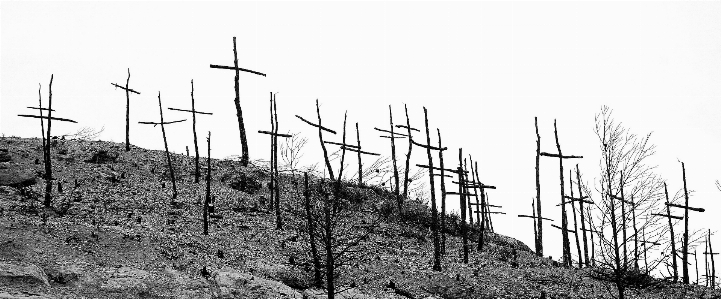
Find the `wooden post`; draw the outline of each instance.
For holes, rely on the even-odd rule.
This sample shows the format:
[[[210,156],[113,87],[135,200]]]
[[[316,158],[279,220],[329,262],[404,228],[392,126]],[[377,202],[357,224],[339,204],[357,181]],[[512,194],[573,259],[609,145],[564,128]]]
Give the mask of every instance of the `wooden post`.
[[[330,129],[326,128],[322,126],[322,122],[320,114],[318,101],[316,98],[316,108],[318,120],[318,124],[312,123],[297,115],[296,117],[308,124],[312,126],[317,127],[318,129],[319,138],[324,157],[325,164],[329,174],[331,181],[335,180],[334,174],[328,158],[327,150],[325,146],[325,142],[323,140],[323,136],[321,132],[326,131],[336,135],[336,132]]]
[[[206,182],[206,194],[203,209],[204,235],[208,235],[208,208],[210,201],[210,192],[211,184],[210,186],[211,178],[211,157],[210,153],[211,149],[210,145],[211,139],[211,133],[209,130],[207,139],[208,147],[207,167]]]
[[[473,213],[471,202],[471,194],[466,185],[464,185],[464,190],[463,192],[468,194],[467,198],[467,202],[469,226],[472,227],[474,226]],[[463,170],[467,172],[467,161],[464,157],[463,162]],[[466,176],[466,182],[472,181],[467,178]]]
[[[708,246],[710,235],[710,228],[709,231],[706,237],[705,238],[705,250],[704,255],[705,269],[705,276],[704,274],[705,280],[705,286],[708,287],[709,285],[709,281],[710,275],[709,270],[708,253],[711,252],[708,248]]]
[[[485,206],[486,205],[482,205],[479,199],[477,189],[475,186],[477,183],[475,176],[473,174],[471,182],[474,186],[472,189],[473,189],[473,193],[475,200],[476,211],[482,211]],[[473,163],[474,163],[471,155],[469,154],[470,165],[472,174],[475,173],[475,169]],[[483,214],[484,219],[485,217],[485,213],[476,213],[476,222],[480,224],[481,222],[481,214]]]
[[[538,219],[537,226],[538,236],[535,243],[536,251],[537,256],[543,257],[543,240],[542,213],[540,191],[540,139],[541,139],[538,128],[537,117],[534,117],[534,121],[536,136],[537,138],[536,143],[537,147],[536,152],[536,163],[535,167],[536,173],[536,207]]]
[[[487,225],[486,217],[487,219],[491,215],[486,216],[486,213],[481,213],[480,230],[478,244],[478,248],[479,252],[482,251],[485,243],[485,233]],[[481,196],[480,211],[485,211],[485,207],[487,206],[486,199],[485,189],[481,188],[480,190]],[[478,173],[477,161],[475,166],[477,166],[472,170],[474,171],[471,175],[476,178],[473,180],[479,184],[477,185],[482,185]]]
[[[236,109],[236,113],[238,120],[242,150],[241,165],[243,166],[247,166],[249,161],[248,147],[242,111],[240,104],[239,97],[239,77],[240,71],[248,72],[265,77],[266,74],[238,67],[238,62],[236,44],[236,37],[233,38],[234,67],[215,65],[211,64],[210,68],[235,70],[235,99],[234,101]]]
[[[441,204],[440,226],[441,238],[441,250],[442,254],[446,255],[446,239],[445,232],[446,226],[445,222],[446,210],[446,200],[445,177],[445,173],[443,155],[443,150],[439,150],[439,160],[441,187],[440,185],[442,199]],[[438,148],[442,149],[441,135],[440,131],[437,127],[438,143]],[[412,144],[412,143],[410,137],[408,142]],[[409,153],[410,156],[410,150]]]
[[[128,69],[128,76],[126,82],[126,86],[124,87],[114,83],[110,83],[114,86],[121,89],[125,90],[126,94],[126,151],[130,151],[129,132],[129,127],[130,129],[129,122],[129,93],[132,92],[139,95],[140,93],[134,90],[129,88],[129,84],[130,74],[129,67]]]
[[[565,203],[564,171],[563,173],[563,159],[582,158],[582,156],[564,156],[562,153],[558,137],[556,121],[554,119],[554,133],[558,154],[551,154],[543,152],[538,155],[542,156],[553,157],[559,158],[559,169],[561,196],[561,210],[562,226],[564,229],[562,230],[563,248],[563,262],[567,267],[571,267],[571,263],[570,242],[567,231],[568,223]]]
[[[39,82],[39,88],[38,92],[39,96],[39,104],[38,108],[40,116],[41,128],[42,143],[43,155],[43,160],[44,164],[47,164],[47,158],[48,160],[46,144],[47,144],[45,133],[44,123],[43,116],[43,112],[41,96],[41,85]]]
[[[428,145],[427,150],[428,165],[430,166],[429,173],[432,214],[432,228],[434,247],[434,256],[433,271],[442,271],[441,264],[441,250],[438,229],[438,214],[435,195],[435,189],[433,171],[433,160],[431,152],[431,148],[430,137],[427,113],[427,109],[423,106],[424,113],[426,137],[427,141],[426,144]],[[398,183],[398,178],[396,175],[396,184]],[[396,186],[396,194],[398,189],[397,185]],[[391,117],[391,126],[392,124],[392,115]]]
[[[585,262],[584,263],[586,267],[589,267],[589,261],[588,248],[586,231],[585,226],[584,205],[583,207],[584,201],[579,201],[579,209],[581,225],[584,257]],[[582,188],[579,168],[577,163],[576,165],[576,169],[577,183],[579,198],[583,198]]]
[[[534,243],[536,243],[538,239],[537,222],[536,218],[535,199],[533,199],[532,202],[531,206],[532,206],[533,225],[534,237]],[[520,215],[519,216],[520,218]]]

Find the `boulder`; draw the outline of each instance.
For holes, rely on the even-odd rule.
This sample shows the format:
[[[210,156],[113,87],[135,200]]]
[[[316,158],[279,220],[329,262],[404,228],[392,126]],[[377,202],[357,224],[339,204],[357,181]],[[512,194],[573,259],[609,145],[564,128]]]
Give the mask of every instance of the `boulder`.
[[[12,169],[5,168],[0,170],[0,186],[7,186],[17,188],[27,187],[36,184],[36,178],[31,174],[26,172],[22,172]]]
[[[77,281],[80,277],[83,270],[79,266],[75,265],[66,265],[55,268],[47,269],[47,274],[50,280],[56,283],[63,284],[68,284]]]
[[[374,297],[364,294],[356,289],[352,288],[336,294],[335,298],[340,299],[372,299],[376,297]],[[325,290],[313,289],[306,289],[303,293],[303,299],[327,299],[328,297]]]
[[[101,290],[111,292],[125,292],[129,291],[140,292],[147,291],[149,288],[145,281],[151,275],[146,271],[128,267],[121,267],[104,283],[100,287]]]
[[[11,283],[45,284],[43,285],[50,286],[46,275],[41,268],[33,264],[23,265],[6,262],[0,262],[0,284]]]
[[[0,292],[0,299],[51,299],[54,297],[49,297],[45,295],[29,293],[28,292],[14,293],[4,292]]]
[[[0,162],[6,162],[11,161],[11,157],[8,153],[8,150],[6,149],[0,149]]]
[[[257,277],[250,274],[240,272],[236,270],[228,268],[224,268],[214,273],[213,278],[220,290],[220,295],[224,297],[230,297],[241,294],[250,298],[302,298],[301,294],[290,287],[280,282]]]

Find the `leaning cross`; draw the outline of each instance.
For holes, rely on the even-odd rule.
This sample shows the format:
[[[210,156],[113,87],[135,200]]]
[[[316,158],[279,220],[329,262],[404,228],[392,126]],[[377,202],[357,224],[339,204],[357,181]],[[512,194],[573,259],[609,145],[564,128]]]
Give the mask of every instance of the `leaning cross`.
[[[243,119],[242,110],[240,105],[239,92],[239,77],[240,71],[246,72],[266,77],[266,74],[238,67],[238,62],[236,44],[236,37],[233,37],[234,67],[210,64],[210,68],[235,70],[235,100],[236,112],[238,120],[240,135],[241,144],[243,153],[242,152],[241,164],[246,167],[249,161],[249,160],[247,139]]]

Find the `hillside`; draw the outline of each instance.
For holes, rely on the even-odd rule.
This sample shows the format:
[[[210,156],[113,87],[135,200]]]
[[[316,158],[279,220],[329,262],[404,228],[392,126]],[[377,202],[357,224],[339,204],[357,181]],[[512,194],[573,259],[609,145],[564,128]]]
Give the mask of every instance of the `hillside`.
[[[26,188],[0,186],[0,298],[321,298],[322,291],[310,288],[312,278],[302,208],[301,178],[283,174],[281,197],[286,224],[282,230],[275,230],[275,215],[266,210],[268,173],[262,164],[243,167],[231,160],[212,160],[213,178],[211,185],[218,217],[213,221],[207,236],[202,234],[202,199],[206,185],[193,183],[191,159],[183,155],[173,155],[179,194],[175,205],[171,205],[171,183],[166,172],[164,152],[134,147],[126,153],[122,144],[101,141],[53,140],[53,169],[56,180],[62,182],[63,190],[53,189],[53,209],[42,207],[44,187],[41,143],[39,139],[4,137],[0,139],[0,149],[6,149],[10,161],[0,162],[0,179],[35,178],[37,183]],[[433,242],[429,230],[429,209],[422,203],[410,200],[405,207],[407,214],[400,218],[392,212],[385,213],[378,227],[359,245],[357,257],[352,264],[342,268],[338,283],[346,298],[539,298],[543,290],[549,298],[611,298],[607,290],[613,287],[590,278],[590,270],[564,269],[548,259],[537,258],[525,244],[506,236],[490,234],[488,247],[481,253],[472,250],[469,265],[459,260],[460,240],[455,236],[457,220],[450,225],[444,272],[431,271]],[[698,287],[660,283],[657,287],[640,292],[629,291],[629,298],[721,298],[721,292]],[[371,206],[386,212],[394,205],[388,193],[379,187],[361,188],[348,184],[348,190],[358,211]]]

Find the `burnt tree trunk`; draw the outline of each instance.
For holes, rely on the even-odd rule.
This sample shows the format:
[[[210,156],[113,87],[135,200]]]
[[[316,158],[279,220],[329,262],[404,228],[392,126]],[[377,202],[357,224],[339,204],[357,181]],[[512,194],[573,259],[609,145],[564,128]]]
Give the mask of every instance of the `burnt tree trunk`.
[[[234,66],[236,75],[235,76],[235,97],[234,101],[235,105],[239,128],[240,138],[242,150],[241,165],[243,166],[247,166],[249,162],[248,144],[247,141],[246,132],[243,119],[243,114],[239,98],[239,76],[240,70],[238,64],[237,52],[236,45],[236,37],[233,37]]]
[[[321,266],[320,259],[315,239],[315,227],[310,204],[310,194],[308,174],[306,171],[304,174],[304,188],[305,206],[307,226],[308,231],[309,235],[309,240],[311,249],[311,253],[313,260],[314,278],[313,282],[314,286],[318,287],[322,287]]]
[[[626,209],[625,208],[626,205],[624,193],[624,183],[623,174],[622,172],[620,180],[619,185],[621,196],[621,203],[622,225],[623,249],[623,264],[624,270],[628,268],[627,239]]]
[[[126,81],[126,90],[125,88],[126,94],[126,143],[125,147],[126,151],[130,151],[129,133],[130,129],[129,116],[130,112],[129,107],[130,100],[129,102],[129,86],[130,72],[128,67],[128,77]]]
[[[467,200],[466,204],[467,206],[469,223],[470,227],[474,226],[473,214],[470,195],[468,197],[467,195]],[[467,161],[464,157],[463,164],[463,169],[466,173],[467,171]],[[467,186],[463,186],[463,192],[467,194],[470,194],[470,193]],[[471,177],[471,180],[466,179],[467,183],[469,181],[473,181],[473,177]]]
[[[683,247],[683,262],[682,260],[683,266],[682,270],[683,272],[683,281],[685,284],[689,284],[688,261],[688,208],[684,208],[684,224]],[[685,206],[688,207],[689,203],[688,204],[689,199],[688,195],[686,179],[685,170],[685,165],[682,161],[682,172],[683,176],[684,190]]]
[[[480,226],[483,208],[479,199],[478,192],[478,185],[480,184],[476,179],[474,173],[475,173],[474,162],[470,154],[469,157],[471,172],[471,185],[473,185],[473,193],[475,201],[476,211],[476,221]],[[484,189],[481,189],[481,193],[482,191]],[[470,214],[473,215],[473,213]]]
[[[275,139],[273,135],[271,135],[270,152],[270,160],[269,164],[270,172],[270,177],[268,186],[270,195],[269,204],[269,211],[273,211],[275,203],[275,195],[274,191],[275,187],[275,182],[274,161],[275,157],[274,153],[275,147],[274,145]],[[270,113],[271,133],[275,133],[275,127],[273,105],[273,95],[270,91],[270,104],[269,102]]]
[[[445,223],[446,207],[446,195],[445,182],[444,178],[445,176],[444,169],[443,150],[439,150],[440,175],[441,185],[440,187],[441,191],[441,206],[440,221],[441,243],[441,251],[444,255],[446,252],[446,240],[445,231],[446,227]],[[440,130],[437,127],[438,141],[438,148],[440,149],[444,148],[442,146]]]
[[[716,276],[715,267],[714,252],[712,248],[712,244],[710,236],[710,228],[708,233],[709,235],[708,240],[709,248],[708,252],[710,256],[711,264],[711,288],[715,290],[716,283],[715,285]]]
[[[410,160],[412,152],[413,145],[411,141],[412,139],[412,129],[410,123],[408,112],[407,105],[404,105],[407,123],[406,124],[407,128],[408,142],[408,152],[406,156],[405,171],[404,181],[403,198],[407,199],[408,197],[409,171],[410,169]],[[393,138],[390,139],[393,140]]]
[[[45,161],[45,171],[46,185],[44,203],[44,207],[50,207],[51,203],[52,183],[52,172],[51,149],[51,135],[52,105],[52,86],[53,76],[52,74],[49,86],[48,114],[47,129],[46,136],[46,140],[44,149],[46,158]]]
[[[535,205],[535,200],[532,200],[532,211],[534,230],[534,240],[537,240],[538,236],[537,227],[537,223]]]
[[[177,197],[177,189],[172,161],[169,151],[168,146],[164,125],[164,121],[162,109],[162,104],[160,95],[160,91],[158,97],[159,102],[159,106],[160,116],[161,122],[160,122],[164,143],[167,161],[172,183],[173,191],[172,199],[175,200]]]
[[[666,183],[664,181],[664,190],[667,204],[666,207],[669,225],[670,232],[671,250],[673,270],[673,282],[678,282],[678,272],[675,241],[675,235],[670,211],[669,200]]]
[[[331,218],[331,205],[332,205],[329,194],[325,192],[324,209],[324,226],[325,242],[324,240],[326,260],[325,262],[326,272],[326,287],[328,299],[334,299],[335,291],[334,279],[335,277],[334,269],[335,264],[333,252],[333,228]]]
[[[42,147],[43,153],[43,161],[44,165],[47,164],[47,143],[45,134],[46,134],[43,117],[43,109],[39,109],[41,126]],[[38,95],[39,93],[39,105],[38,107],[42,108],[41,91],[41,86],[39,86]]]
[[[578,267],[581,268],[583,267],[583,261],[581,247],[579,238],[578,227],[578,220],[577,213],[575,207],[575,203],[572,201],[568,203],[571,204],[571,209],[573,214],[574,226],[574,235],[577,249],[578,261]],[[573,170],[569,169],[569,185],[570,193],[572,198],[574,197],[573,188],[572,175],[572,171]],[[579,193],[579,198],[583,197]]]
[[[316,107],[318,119],[318,130],[320,143],[323,151],[325,164],[326,164],[326,168],[328,171],[331,182],[332,181],[336,180],[335,179],[332,167],[331,167],[326,147],[325,148],[325,143],[323,139],[322,130],[322,122],[320,113],[318,100],[316,98]]]
[[[394,176],[394,187],[393,191],[397,201],[399,215],[402,214],[402,208],[403,200],[399,194],[399,175],[397,165],[395,147],[394,129],[391,106],[389,104],[390,127],[391,135],[390,133],[391,139],[390,137],[391,145],[391,155],[393,164]],[[409,139],[410,141],[410,136]]]
[[[537,117],[534,117],[535,130],[537,139],[536,144],[537,144],[536,157],[536,168],[535,166],[536,174],[536,207],[538,220],[537,223],[537,229],[538,235],[535,244],[536,253],[538,257],[543,257],[543,235],[542,224],[543,220],[542,217],[541,200],[540,193],[541,195],[540,186],[540,140],[541,138],[539,133],[537,121]]]
[[[636,213],[635,209],[636,209],[635,203],[633,200],[633,195],[630,202],[632,206],[631,205],[632,219],[632,223],[634,231],[634,266],[637,271],[639,269],[639,265],[638,238],[638,230],[636,224]]]
[[[487,220],[488,216],[485,212],[486,202],[486,198],[485,189],[481,189],[481,205],[482,209],[480,227],[480,231],[478,243],[478,248],[479,252],[482,251],[485,244],[485,233],[487,226],[488,221]],[[478,168],[476,164],[474,173],[471,173],[472,176],[475,176],[475,180],[480,184],[480,178],[478,174]]]
[[[194,140],[195,156],[195,184],[199,183],[200,176],[200,172],[199,161],[200,160],[199,153],[197,137],[196,128],[196,116],[194,102],[194,89],[193,80],[191,80],[191,110],[193,111],[192,116],[192,124]]]
[[[459,161],[458,172],[459,184],[460,202],[461,224],[461,229],[463,249],[463,263],[468,264],[468,255],[469,251],[468,244],[467,228],[466,217],[466,199],[463,185],[466,184],[464,177],[463,169],[462,164],[463,166],[462,148],[459,148]]]
[[[359,151],[357,151],[358,169],[358,186],[361,187],[363,186],[363,178],[362,174],[363,174],[362,168],[362,164],[361,151],[360,152],[361,146],[361,144],[358,125],[357,121],[355,125],[356,129],[357,144]]]
[[[272,166],[273,178],[274,181],[273,186],[273,190],[275,193],[275,201],[276,223],[276,229],[282,229],[283,224],[280,205],[280,184],[278,166],[278,135],[279,126],[277,114],[277,101],[273,97],[273,119],[274,123],[273,128],[273,135],[271,136],[272,140],[273,148],[272,152],[273,158]]]
[[[584,258],[585,262],[584,263],[586,267],[589,267],[589,260],[588,249],[586,229],[585,225],[584,206],[584,202],[582,199],[579,203],[579,209],[581,226],[583,246]],[[582,188],[581,183],[580,172],[577,163],[576,165],[576,172],[577,180],[578,194],[579,198],[583,198]]]
[[[211,179],[211,157],[210,153],[211,149],[210,145],[211,139],[211,133],[209,130],[207,139],[208,145],[207,170],[206,177],[206,191],[204,204],[203,209],[204,235],[208,235],[208,208],[210,200],[210,191],[211,185],[210,187]]]
[[[424,107],[425,128],[428,148],[426,148],[428,160],[429,169],[430,191],[431,196],[432,218],[431,228],[433,235],[434,254],[433,271],[442,271],[441,264],[441,250],[438,229],[438,214],[435,194],[435,190],[433,170],[433,159],[431,151],[430,135],[426,108]],[[409,144],[413,145],[410,141],[410,124],[409,127]],[[438,150],[442,152],[442,149]],[[407,168],[406,170],[406,176],[407,174]]]
[[[563,160],[562,153],[558,137],[556,121],[554,119],[554,134],[559,157],[560,180],[561,196],[561,211],[562,227],[563,257],[564,264],[568,267],[572,266],[571,256],[570,249],[570,242],[567,229],[568,224],[565,201],[565,188],[564,183]]]

